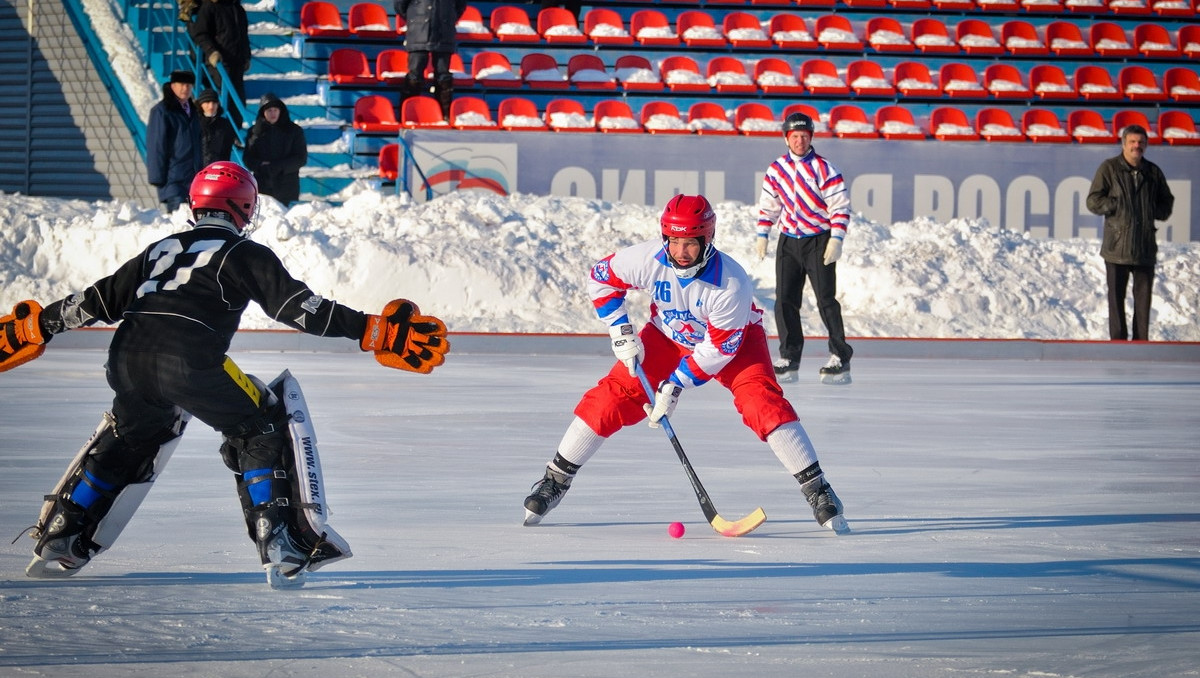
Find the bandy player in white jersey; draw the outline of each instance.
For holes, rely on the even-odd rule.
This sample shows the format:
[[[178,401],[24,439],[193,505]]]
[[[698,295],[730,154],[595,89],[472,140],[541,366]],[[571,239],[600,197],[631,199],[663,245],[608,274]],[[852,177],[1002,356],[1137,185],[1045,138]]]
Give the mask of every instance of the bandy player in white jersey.
[[[790,474],[796,477],[818,523],[841,534],[849,531],[840,501],[824,477],[815,450],[775,377],[760,311],[753,302],[753,284],[740,264],[714,247],[716,214],[704,196],[677,195],[668,202],[661,217],[661,237],[625,248],[597,262],[590,271],[589,292],[598,316],[609,328],[612,349],[619,362],[576,404],[574,416],[545,472],[525,501],[526,525],[538,524],[561,500],[581,466],[618,430],[649,418],[651,427],[672,413],[682,393],[714,379],[731,391],[735,406],[747,426],[768,445]],[[651,296],[650,321],[636,333],[625,306],[628,290],[645,290]],[[634,370],[640,364],[651,384],[658,384],[653,403],[647,397]]]

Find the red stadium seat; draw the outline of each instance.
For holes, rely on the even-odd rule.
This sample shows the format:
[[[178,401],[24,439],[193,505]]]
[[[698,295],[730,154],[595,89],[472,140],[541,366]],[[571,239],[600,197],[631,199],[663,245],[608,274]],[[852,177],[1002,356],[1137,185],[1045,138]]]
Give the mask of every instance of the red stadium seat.
[[[1037,99],[1074,99],[1078,97],[1076,89],[1070,84],[1064,71],[1056,65],[1043,63],[1033,67],[1030,72],[1030,88]]]
[[[300,24],[300,30],[303,34],[314,37],[333,37],[338,38],[349,37],[350,33],[345,27],[338,7],[332,3],[318,0],[310,0],[301,7]]]
[[[879,134],[874,125],[862,108],[852,104],[839,104],[831,108],[829,116],[829,127],[835,136],[841,138],[878,138]]]
[[[567,75],[569,83],[582,90],[616,90],[616,79],[609,74],[602,59],[593,53],[581,53],[570,56],[567,66]]]
[[[887,0],[888,4],[897,9],[916,10],[927,10],[931,8],[932,4],[931,0]]]
[[[939,84],[945,97],[952,98],[988,98],[988,92],[980,83],[973,66],[961,63],[948,63],[942,65],[939,70]]]
[[[489,28],[497,40],[501,42],[528,43],[541,41],[541,37],[534,28],[525,10],[519,7],[511,6],[498,6],[493,9],[489,17]]]
[[[387,12],[382,5],[371,2],[360,2],[351,6],[348,15],[348,30],[354,37],[380,39],[398,39],[397,29],[393,27]]]
[[[1161,143],[1161,139],[1147,117],[1142,111],[1136,110],[1123,110],[1115,112],[1112,119],[1112,128],[1114,135],[1119,138],[1122,131],[1129,125],[1138,125],[1146,130],[1151,145],[1157,145]]]
[[[634,40],[625,27],[622,17],[613,10],[605,8],[591,8],[584,15],[584,32],[593,43],[599,45],[632,45]]]
[[[512,66],[507,57],[500,53],[485,50],[476,53],[472,60],[472,78],[480,85],[486,87],[520,87],[522,83],[518,73],[514,71]]]
[[[644,46],[675,46],[680,44],[679,36],[672,28],[665,14],[660,11],[651,9],[642,9],[634,12],[630,18],[630,31],[635,41]]]
[[[1025,12],[1032,13],[1052,13],[1057,14],[1065,11],[1062,0],[1020,0],[1020,5]]]
[[[408,52],[403,49],[390,49],[381,51],[376,57],[375,78],[380,82],[395,86],[405,83],[408,67]]]
[[[980,136],[969,120],[965,113],[960,109],[953,107],[940,107],[934,109],[931,113],[929,130],[931,135],[937,139],[944,141],[978,141]]]
[[[887,0],[841,0],[844,5],[853,9],[875,9],[885,7],[887,6]]]
[[[622,55],[616,59],[614,68],[622,89],[629,91],[661,91],[664,87],[660,76],[646,57],[639,55]]]
[[[1030,141],[1036,143],[1067,143],[1071,141],[1071,137],[1055,114],[1051,111],[1044,109],[1029,109],[1022,114],[1021,123],[1021,128]]]
[[[395,133],[400,129],[400,125],[396,118],[395,110],[390,100],[380,95],[369,95],[360,98],[355,103],[352,122],[354,128],[363,132],[382,132]]]
[[[702,10],[684,10],[676,18],[676,29],[680,38],[686,46],[699,49],[722,48],[729,46],[723,34],[716,28],[716,23],[710,14]]]
[[[734,126],[741,134],[749,136],[779,136],[781,132],[780,121],[776,120],[770,108],[760,102],[749,102],[738,105],[735,111],[735,119]]]
[[[545,110],[544,117],[550,129],[557,132],[596,132],[595,121],[587,117],[581,102],[571,99],[556,99],[548,102]],[[570,123],[582,123],[585,119],[588,125]],[[569,116],[565,119],[559,116]]]
[[[912,42],[917,50],[927,54],[943,54],[960,53],[960,48],[954,40],[945,24],[939,18],[919,18],[913,22],[911,30]]]
[[[932,4],[937,10],[948,12],[967,12],[977,9],[974,0],[932,0]]]
[[[904,61],[896,64],[893,71],[893,83],[896,89],[902,96],[911,97],[942,97],[942,91],[939,85],[934,82],[927,65],[920,61]]]
[[[1046,25],[1045,31],[1047,47],[1055,55],[1064,57],[1071,56],[1082,56],[1089,57],[1093,55],[1091,45],[1083,36],[1078,25],[1068,21],[1054,21]]]
[[[912,114],[909,110],[900,106],[890,105],[879,108],[875,115],[875,127],[884,139],[894,139],[921,140],[926,138],[925,133],[917,126]]]
[[[674,55],[664,58],[659,66],[659,72],[664,83],[668,89],[674,92],[698,92],[709,93],[711,89],[700,70],[699,65],[690,56],[680,55]]]
[[[879,16],[869,19],[865,31],[868,44],[878,52],[914,52],[914,45],[907,36],[899,21],[892,17]]]
[[[1008,111],[1004,109],[994,108],[984,108],[976,111],[975,124],[976,132],[985,140],[989,142],[1012,141],[1025,141],[1025,136]]]
[[[378,164],[380,177],[389,181],[397,181],[399,174],[399,144],[395,143],[391,143],[385,145],[380,149],[377,162]]]
[[[997,55],[1004,54],[1005,50],[1002,43],[998,41],[994,32],[989,24],[981,20],[975,19],[965,19],[956,26],[956,41],[963,52],[973,55]]]
[[[775,15],[769,20],[768,35],[777,46],[784,49],[797,49],[808,50],[817,48],[818,44],[804,19],[796,14],[784,13]]]
[[[1119,15],[1142,16],[1151,14],[1152,10],[1149,4],[1148,0],[1128,0],[1119,4],[1110,2],[1108,8],[1111,14]]]
[[[1116,87],[1109,72],[1102,67],[1089,65],[1078,68],[1075,73],[1075,86],[1078,96],[1089,101],[1114,100],[1122,99],[1123,95]]]
[[[1178,37],[1177,44],[1184,56],[1193,59],[1200,59],[1200,24],[1189,24],[1181,27],[1178,32]]]
[[[846,51],[862,51],[864,46],[863,41],[857,36],[849,19],[842,15],[836,14],[827,14],[817,17],[814,23],[815,36],[819,44],[827,50]]]
[[[497,125],[492,118],[490,110],[486,102],[482,98],[470,96],[462,96],[453,98],[450,109],[450,126],[462,130],[483,130],[496,129]]]
[[[810,93],[820,96],[841,96],[850,94],[850,89],[841,78],[836,67],[833,62],[823,59],[808,59],[801,64],[799,73],[801,83]]]
[[[511,131],[545,131],[547,127],[536,106],[531,100],[520,97],[510,97],[500,101],[497,112],[498,121],[501,128]]]
[[[570,85],[554,57],[544,53],[532,52],[524,55],[520,61],[519,72],[522,80],[526,86],[535,89],[566,89]]]
[[[604,100],[596,103],[593,112],[596,127],[603,133],[641,133],[643,129],[639,121],[634,116],[630,107],[625,101],[617,100]]]
[[[493,35],[485,24],[479,10],[474,5],[467,5],[463,13],[456,24],[456,38],[460,41],[493,41]]]
[[[663,101],[653,101],[645,104],[641,110],[640,121],[645,132],[652,134],[691,134],[674,103]]]
[[[1008,13],[1016,12],[1020,10],[1020,5],[1018,0],[976,0],[976,5],[980,10],[993,12]]]
[[[402,127],[412,128],[446,127],[447,123],[443,115],[440,105],[437,100],[429,96],[420,95],[406,98],[402,103],[400,109],[400,123]]]
[[[1125,98],[1134,101],[1165,101],[1167,96],[1153,71],[1143,66],[1126,66],[1121,68],[1118,74],[1118,86]]]
[[[540,10],[537,16],[537,31],[542,40],[550,44],[579,44],[586,43],[588,38],[579,28],[576,18],[571,12],[561,7],[547,7]]]
[[[329,73],[328,77],[331,82],[341,85],[372,85],[378,82],[364,53],[356,49],[350,48],[339,48],[330,53],[328,64]]]
[[[856,96],[879,96],[894,97],[896,93],[894,86],[886,79],[882,67],[877,63],[866,60],[856,60],[847,65],[846,81],[849,86]]]
[[[1171,145],[1200,145],[1200,139],[1195,122],[1187,111],[1163,111],[1158,118],[1158,132],[1164,143]]]
[[[827,125],[823,123],[819,111],[810,104],[798,103],[787,105],[783,110],[781,116],[781,120],[786,120],[786,118],[794,113],[803,113],[812,119],[814,123],[813,138],[829,138],[833,136],[832,132]]]
[[[706,69],[708,82],[717,92],[724,94],[740,93],[745,94],[757,94],[757,87],[747,72],[743,62],[733,57],[723,56],[716,56],[709,61]]]
[[[1192,69],[1181,67],[1173,67],[1166,70],[1163,77],[1164,88],[1169,98],[1178,102],[1200,102],[1200,76]]]
[[[724,109],[718,104],[710,102],[699,102],[694,104],[689,108],[688,125],[697,135],[737,135],[737,129],[729,121]],[[724,121],[725,125],[718,127],[704,121]]]
[[[731,11],[726,14],[722,23],[722,28],[725,36],[732,46],[736,48],[767,49],[771,47],[771,40],[762,23],[756,16],[745,12]]]
[[[1010,20],[1001,25],[1001,42],[1010,54],[1022,56],[1041,56],[1049,53],[1047,45],[1043,42],[1036,29],[1031,23],[1021,20]]]
[[[1106,14],[1108,11],[1107,4],[1107,0],[1094,0],[1091,2],[1065,2],[1065,7],[1068,12],[1086,14]]]
[[[987,66],[984,72],[984,86],[993,97],[1000,99],[1028,99],[1032,97],[1032,92],[1021,73],[1016,67],[1006,63],[994,63]]]
[[[1166,28],[1159,24],[1143,23],[1135,27],[1133,32],[1135,49],[1143,55],[1151,57],[1174,58],[1179,57],[1181,53],[1179,45],[1172,42],[1170,34]]]
[[[1069,112],[1067,120],[1067,129],[1070,136],[1078,143],[1106,143],[1110,144],[1116,142],[1117,138],[1108,128],[1099,112],[1089,109],[1077,109]]]
[[[799,94],[803,92],[803,88],[788,62],[782,59],[773,57],[767,57],[756,62],[754,70],[754,79],[759,88],[766,94]]]
[[[1179,17],[1192,17],[1195,13],[1191,2],[1176,0],[1153,0],[1151,7],[1154,12],[1160,16]]]
[[[1089,30],[1089,38],[1092,49],[1097,55],[1116,57],[1128,57],[1136,55],[1136,50],[1129,40],[1121,26],[1110,22],[1099,22],[1092,25]]]

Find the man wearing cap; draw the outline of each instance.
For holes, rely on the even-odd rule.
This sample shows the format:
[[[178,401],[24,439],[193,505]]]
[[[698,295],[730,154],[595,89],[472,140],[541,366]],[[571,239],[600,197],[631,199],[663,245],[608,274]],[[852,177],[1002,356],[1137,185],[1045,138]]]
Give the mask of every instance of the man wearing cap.
[[[195,99],[202,113],[200,119],[202,146],[203,166],[207,166],[213,162],[230,160],[233,146],[236,140],[235,130],[228,118],[223,115],[217,91],[210,89],[206,89]]]
[[[850,216],[850,209],[846,186],[841,173],[812,147],[813,119],[802,113],[793,113],[784,120],[782,130],[788,151],[770,165],[764,178],[758,204],[756,251],[760,261],[765,257],[771,226],[778,226],[780,233],[777,245],[775,318],[780,339],[780,359],[773,365],[778,381],[785,382],[796,381],[804,342],[800,311],[805,280],[811,283],[821,318],[828,332],[829,361],[820,370],[821,382],[832,384],[850,383],[849,366],[853,351],[846,341],[840,305],[836,298],[836,261],[840,258]]]
[[[163,84],[163,99],[151,108],[146,133],[146,164],[149,183],[157,189],[157,197],[168,212],[172,212],[187,201],[191,182],[197,173],[203,168],[201,135],[198,108],[191,98],[196,76],[190,71],[173,71],[167,83]]]

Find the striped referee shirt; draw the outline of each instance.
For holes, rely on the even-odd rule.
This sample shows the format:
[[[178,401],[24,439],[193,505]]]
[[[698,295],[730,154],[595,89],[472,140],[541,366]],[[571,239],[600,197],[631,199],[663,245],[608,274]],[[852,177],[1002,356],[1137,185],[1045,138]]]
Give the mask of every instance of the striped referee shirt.
[[[784,234],[794,237],[810,237],[832,230],[831,237],[844,239],[849,222],[850,208],[845,182],[840,172],[811,147],[805,156],[799,157],[788,151],[770,165],[764,178],[758,204],[759,214],[756,230],[759,236],[767,236],[774,224]]]

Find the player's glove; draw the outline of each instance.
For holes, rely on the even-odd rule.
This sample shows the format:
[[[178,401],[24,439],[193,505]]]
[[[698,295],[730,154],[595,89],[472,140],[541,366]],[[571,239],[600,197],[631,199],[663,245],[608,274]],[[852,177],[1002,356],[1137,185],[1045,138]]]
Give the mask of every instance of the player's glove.
[[[380,315],[368,315],[366,329],[360,343],[361,350],[374,352],[377,361],[386,366],[426,374],[443,363],[450,346],[446,338],[447,331],[444,323],[436,317],[421,315],[415,303],[404,299],[396,299],[387,304]]]
[[[609,328],[613,353],[628,369],[630,376],[636,376],[635,365],[644,358],[644,348],[639,337],[632,324],[624,323]]]
[[[836,262],[841,257],[843,241],[841,238],[831,237],[826,248],[823,261],[825,265],[830,265]]]
[[[40,325],[40,315],[42,308],[38,302],[31,300],[16,303],[11,314],[0,317],[0,371],[6,371],[40,356],[45,351],[45,344],[51,336],[42,332]]]
[[[766,235],[760,235],[756,237],[755,244],[755,250],[758,261],[762,261],[766,256],[768,243],[768,239]]]
[[[672,415],[682,391],[682,387],[667,379],[660,384],[655,394],[653,407],[647,403],[644,408],[649,417],[649,426],[653,428],[659,428],[661,419]]]

